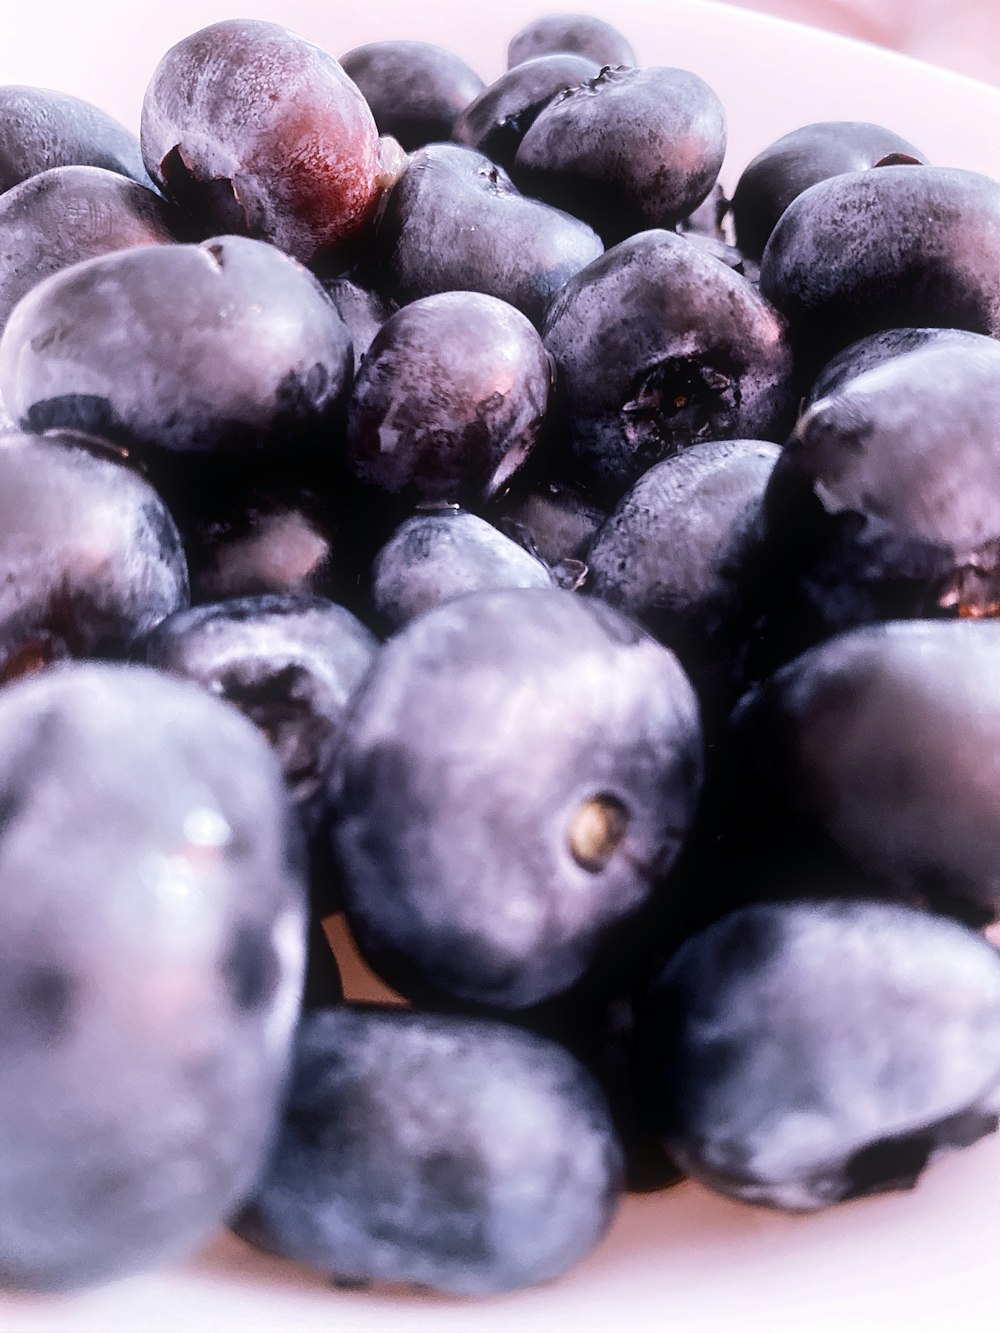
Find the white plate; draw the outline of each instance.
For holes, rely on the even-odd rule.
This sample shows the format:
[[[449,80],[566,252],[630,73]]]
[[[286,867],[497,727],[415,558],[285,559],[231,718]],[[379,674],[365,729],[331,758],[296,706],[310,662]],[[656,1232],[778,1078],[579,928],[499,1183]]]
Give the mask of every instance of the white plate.
[[[68,1299],[0,1297],[0,1329],[26,1333],[216,1333],[229,1331],[320,1333],[584,1333],[588,1330],[675,1330],[679,1333],[772,1333],[856,1329],[958,1330],[963,1333],[1000,1328],[1000,1140],[995,1137],[934,1167],[915,1192],[853,1203],[813,1217],[787,1217],[726,1202],[691,1184],[625,1203],[607,1239],[587,1263],[550,1287],[480,1303],[335,1292],[315,1274],[260,1256],[224,1234],[187,1263]],[[719,92],[730,119],[730,148],[723,179],[731,187],[748,158],[779,134],[814,119],[843,118],[882,121],[921,147],[937,162],[974,168],[1000,176],[1000,91],[878,49],[721,5],[624,0],[615,5],[577,5],[605,15],[629,34],[644,62],[685,66],[701,74]],[[347,7],[328,0],[232,5],[196,0],[89,0],[66,5],[37,0],[5,0],[0,6],[0,81],[43,84],[83,95],[135,125],[145,83],[167,45],[205,23],[237,14],[278,19],[339,55],[360,42],[388,36],[424,37],[452,47],[489,79],[502,71],[508,35],[552,0],[480,10],[473,0],[428,0],[420,9],[378,0]]]

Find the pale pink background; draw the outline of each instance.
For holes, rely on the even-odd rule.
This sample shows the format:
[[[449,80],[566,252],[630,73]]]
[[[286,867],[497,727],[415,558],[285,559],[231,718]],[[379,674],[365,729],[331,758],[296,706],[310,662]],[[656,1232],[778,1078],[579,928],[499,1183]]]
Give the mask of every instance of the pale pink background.
[[[976,78],[1000,83],[1000,8],[990,0],[732,0],[743,7],[884,45]]]

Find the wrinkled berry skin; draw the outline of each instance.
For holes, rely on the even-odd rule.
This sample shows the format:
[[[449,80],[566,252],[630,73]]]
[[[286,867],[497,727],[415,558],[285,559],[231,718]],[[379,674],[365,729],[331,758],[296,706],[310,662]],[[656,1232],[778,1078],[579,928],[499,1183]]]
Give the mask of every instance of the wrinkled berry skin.
[[[291,799],[307,837],[312,898],[317,910],[335,911],[339,905],[338,878],[330,863],[327,827],[330,818],[328,791],[346,706],[375,657],[379,643],[372,633],[346,609],[319,597],[289,594],[239,598],[191,609],[165,618],[139,646],[143,660],[153,667],[193,681],[239,708],[267,738],[278,757]]]
[[[600,65],[636,65],[636,56],[627,39],[610,24],[591,15],[568,13],[556,13],[532,20],[515,34],[508,47],[508,68],[512,68],[530,59],[547,54],[570,52],[584,56]]]
[[[148,455],[163,453],[247,454],[276,448],[291,448],[338,423],[354,366],[350,336],[335,307],[310,273],[268,244],[229,235],[199,245],[155,246],[118,252],[81,263],[45,279],[18,304],[0,340],[0,389],[13,415],[32,430],[73,429],[93,432]]]
[[[376,229],[376,243],[390,291],[404,302],[443,291],[478,290],[513,304],[538,326],[552,297],[571,277],[604,252],[600,239],[589,226],[568,214],[521,195],[504,172],[483,155],[457,145],[436,144],[416,152],[386,200]]]
[[[213,24],[183,39],[163,56],[153,75],[143,102],[141,133],[142,153],[151,176],[171,197],[202,221],[206,234],[233,233],[268,241],[304,263],[321,260],[362,233],[377,202],[379,158],[377,126],[361,93],[329,54],[274,22],[236,19]]]
[[[456,118],[468,104],[483,92],[485,83],[460,57],[442,47],[426,42],[395,39],[369,43],[353,49],[341,57],[339,63],[363,94],[372,112],[380,134],[394,137],[406,151],[412,151],[428,143],[450,139]]]
[[[0,196],[0,331],[20,298],[45,277],[82,260],[136,246],[174,243],[180,223],[171,206],[150,190],[117,173],[89,166],[66,166],[39,173]]]
[[[356,378],[348,411],[347,461],[360,481],[405,500],[474,503],[496,492],[519,470],[534,448],[547,408],[551,377],[550,363],[539,336],[523,314],[492,296],[459,290],[428,297],[403,307],[380,329]]]
[[[188,603],[187,570],[178,530],[161,498],[139,474],[118,461],[85,448],[71,437],[54,434],[40,438],[13,432],[0,439],[0,682],[64,658],[119,654],[139,635]]]
[[[996,787],[983,779],[1000,759],[1000,625],[994,622],[909,621],[867,626],[830,639],[793,661],[745,697],[733,718],[732,765],[738,800],[754,836],[777,847],[794,842],[803,849],[800,858],[835,855],[846,867],[871,877],[887,893],[981,922],[1000,916],[1000,858],[994,833],[1000,813]]]
[[[872,168],[883,159],[899,154],[926,165],[927,159],[918,149],[894,132],[876,124],[846,121],[824,121],[797,128],[768,146],[750,162],[739,179],[731,204],[738,246],[749,257],[759,261],[776,223],[790,203],[807,188],[832,176]]]
[[[599,496],[616,501],[649,467],[693,443],[730,438],[781,440],[794,416],[793,360],[784,321],[745,279],[675,234],[652,230],[624,241],[569,281],[552,303],[543,331],[545,345],[557,364],[568,421],[568,450],[580,481],[592,485]]]
[[[814,404],[801,418],[774,468],[764,500],[763,656],[755,670],[763,674],[834,633],[874,621],[927,617],[980,617],[996,614],[1000,602],[997,554],[1000,533],[1000,345],[982,336],[974,347],[958,344],[931,345],[899,356],[844,383],[838,391]]]
[[[716,182],[725,153],[727,139],[724,109],[713,91],[695,74],[678,68],[652,67],[643,69],[605,68],[597,77],[560,94],[542,110],[522,139],[515,161],[514,179],[523,190],[588,221],[609,245],[645,228],[672,227],[702,203]]]
[[[695,694],[673,656],[612,609],[559,590],[517,589],[459,597],[420,616],[388,640],[349,709],[335,800],[340,816],[332,831],[345,879],[344,894],[352,932],[377,971],[405,995],[445,997],[511,1009],[531,1006],[574,985],[603,955],[616,931],[626,931],[676,857],[690,824],[701,781],[701,737]]]
[[[151,183],[144,166],[138,138],[124,126],[99,108],[71,95],[43,88],[9,85],[0,88],[0,193],[31,177],[52,168],[75,165],[87,165],[113,171],[146,186]]]
[[[145,639],[141,648],[147,664],[194,681],[238,706],[269,739],[279,759],[294,802],[310,828],[309,815],[325,786],[346,704],[374,658],[379,644],[372,633],[344,608],[322,598],[299,594],[245,597],[189,609],[166,618]]]
[[[977,173],[950,167],[886,166],[874,170],[847,173],[814,185],[794,199],[775,227],[761,261],[760,292],[787,316],[803,348],[823,360],[854,340],[889,327],[948,326],[995,336],[1000,332],[1000,183]]]
[[[368,1007],[342,1006],[310,1015],[302,1025],[283,1131],[256,1196],[235,1222],[238,1233],[261,1248],[297,1259],[352,1284],[376,1282],[406,1283],[462,1296],[485,1296],[552,1280],[588,1253],[607,1230],[621,1194],[622,1156],[605,1102],[584,1068],[558,1045],[495,1022]]]
[[[868,336],[848,345],[828,361],[819,372],[803,402],[803,408],[808,408],[821,399],[837,392],[853,378],[903,354],[930,345],[983,346],[983,336],[960,329],[940,327],[924,328],[890,328]]]
[[[675,652],[705,701],[731,706],[741,679],[740,655],[752,613],[743,596],[743,567],[759,537],[760,510],[768,480],[781,451],[778,445],[761,441],[735,440],[697,444],[653,467],[640,478],[599,531],[587,555],[589,592],[635,619]]]
[[[483,153],[507,171],[511,170],[522,138],[543,108],[557,95],[568,88],[578,86],[600,74],[600,65],[585,57],[569,53],[556,53],[531,59],[514,66],[470,102],[454,122],[452,138],[457,142]]]
[[[979,935],[947,919],[873,901],[760,904],[730,915],[686,943],[661,972],[651,992],[643,1039],[664,1143],[683,1169],[712,1188],[746,1202],[798,1211],[814,1210],[849,1199],[914,1186],[926,1165],[950,1148],[962,1147],[995,1130],[1000,1099],[1000,958]]]
[[[188,1252],[208,1237],[249,1193],[269,1151],[285,1083],[303,973],[304,895],[302,868],[277,765],[264,742],[243,718],[199,689],[144,668],[73,664],[0,691],[0,770],[6,818],[0,836],[0,1184],[0,1267],[5,1285],[38,1290],[74,1288],[151,1267]]]
[[[403,523],[377,556],[372,577],[372,604],[382,623],[394,630],[432,607],[465,593],[511,587],[552,587],[552,579],[545,565],[482,518],[450,506],[439,512],[419,513]]]

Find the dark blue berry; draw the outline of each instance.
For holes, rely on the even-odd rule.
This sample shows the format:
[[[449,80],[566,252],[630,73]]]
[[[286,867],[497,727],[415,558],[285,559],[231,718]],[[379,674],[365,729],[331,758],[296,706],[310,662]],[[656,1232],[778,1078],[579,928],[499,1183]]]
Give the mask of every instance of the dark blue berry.
[[[884,159],[901,156],[925,163],[926,159],[917,148],[892,131],[876,124],[852,121],[823,121],[800,127],[781,137],[758,154],[742,172],[731,203],[738,245],[745,254],[759,261],[774,228],[785,209],[803,191],[818,182],[840,174],[872,168]]]
[[[604,68],[597,77],[561,93],[541,111],[521,141],[515,160],[514,179],[524,190],[589,222],[609,246],[635,232],[658,227],[672,227],[703,201],[715,184],[725,155],[727,137],[724,110],[712,89],[695,74],[682,69],[651,67],[642,69]]]
[[[644,1042],[662,1139],[684,1170],[713,1188],[747,1202],[794,1210],[812,1210],[860,1196],[913,1187],[926,1166],[950,1148],[961,1147],[996,1129],[1000,1097],[1000,961],[995,950],[975,933],[956,923],[893,905],[856,901],[757,905],[732,914],[687,942],[657,977],[644,1020]]]
[[[946,167],[892,165],[835,176],[810,187],[790,204],[773,231],[761,262],[761,293],[789,318],[802,355],[825,359],[854,340],[886,328],[941,325],[992,335],[1000,332],[1000,183],[978,173]]]
[[[32,1289],[61,1289],[116,1278],[185,1253],[212,1233],[253,1187],[270,1146],[285,1084],[303,971],[304,874],[277,763],[247,721],[200,689],[141,667],[67,666],[0,691],[0,1057],[0,1271],[6,1284]]]
[[[584,56],[600,65],[636,65],[635,53],[626,38],[608,22],[590,15],[573,13],[556,13],[534,19],[519,30],[510,41],[508,49],[508,67],[512,68],[527,60],[544,55],[570,52]]]
[[[442,47],[422,41],[391,39],[369,43],[355,48],[340,57],[340,64],[365,97],[381,134],[393,136],[408,152],[426,144],[449,139],[457,116],[486,88],[484,82],[464,60]]]
[[[335,801],[339,816],[332,832],[343,871],[346,906],[359,945],[388,982],[406,994],[443,996],[508,1008],[525,1008],[570,987],[601,961],[621,967],[629,953],[620,941],[676,858],[689,828],[701,783],[701,737],[695,693],[673,656],[613,609],[559,590],[520,589],[463,596],[419,616],[387,642],[349,708]]]
[[[383,204],[376,231],[376,244],[388,290],[403,302],[445,291],[481,291],[507,301],[539,325],[552,298],[568,279],[604,252],[600,239],[589,226],[568,214],[520,194],[503,171],[482,154],[455,144],[434,144],[415,153]]]
[[[309,272],[268,244],[228,235],[202,244],[134,248],[88,260],[47,278],[20,302],[0,341],[0,389],[11,412],[30,429],[76,429],[104,435],[147,455],[159,453],[253,455],[262,451],[293,450],[338,423],[353,369],[350,335],[332,302]]]
[[[11,85],[0,88],[0,193],[33,176],[56,167],[86,165],[113,171],[146,186],[151,184],[145,169],[138,139],[131,131],[96,106],[68,94],[44,88]]]
[[[95,167],[74,166],[54,168],[32,177],[0,197],[0,331],[20,298],[47,276],[79,261],[130,247],[154,244],[169,244],[176,240],[180,222],[173,209],[152,191],[119,174]]]
[[[403,523],[376,558],[372,576],[372,604],[383,623],[393,630],[430,608],[465,593],[512,587],[552,587],[552,579],[546,566],[488,522],[468,512],[450,506],[434,512],[420,513]]]
[[[0,680],[9,680],[64,658],[123,654],[133,640],[188,603],[187,569],[177,528],[158,493],[136,472],[109,453],[103,455],[70,436],[54,434],[41,438],[11,433],[0,439]]]
[[[547,409],[551,375],[550,361],[539,337],[527,318],[505,302],[484,294],[460,291],[439,294],[409,304],[392,316],[376,336],[354,384],[348,417],[347,458],[353,473],[367,485],[409,501],[477,502],[497,492],[520,470],[535,446]]]
[[[544,343],[557,364],[568,422],[567,451],[576,469],[575,477],[615,502],[648,468],[680,449],[704,441],[737,438],[781,440],[794,414],[793,356],[783,320],[748,281],[680,236],[664,231],[648,231],[622,242],[569,281],[552,303],[544,328]]]
[[[483,153],[508,171],[512,168],[521,139],[542,109],[559,93],[598,75],[601,65],[578,54],[556,53],[537,57],[515,65],[469,103],[454,123],[452,136],[456,141]]]
[[[607,1107],[588,1073],[560,1046],[498,1023],[401,1011],[343,1007],[312,1013],[302,1025],[283,1127],[271,1163],[251,1203],[236,1220],[237,1232],[258,1246],[314,1266],[347,1284],[409,1283],[467,1297],[503,1292],[553,1279],[589,1252],[605,1233],[620,1197],[623,1159]]]

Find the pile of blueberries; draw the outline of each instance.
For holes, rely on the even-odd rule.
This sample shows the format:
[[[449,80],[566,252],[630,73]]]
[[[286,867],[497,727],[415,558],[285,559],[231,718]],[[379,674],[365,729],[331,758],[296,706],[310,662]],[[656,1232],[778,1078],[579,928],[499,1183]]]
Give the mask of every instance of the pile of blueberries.
[[[939,165],[887,128],[859,123],[812,124],[783,137],[747,166],[730,201],[716,185],[727,135],[719,99],[694,72],[638,65],[624,37],[597,19],[557,14],[527,25],[510,44],[510,69],[488,88],[457,56],[429,44],[388,40],[332,57],[274,23],[227,20],[187,37],[165,55],[148,85],[139,140],[91,106],[38,88],[0,88],[0,389],[8,414],[0,454],[0,1286],[73,1289],[187,1253],[224,1220],[255,1246],[314,1265],[342,1284],[400,1283],[477,1296],[553,1279],[598,1243],[626,1189],[661,1189],[685,1174],[753,1204],[805,1211],[916,1182],[927,1163],[996,1129],[1000,1112],[1000,957],[984,932],[1000,911],[1000,269],[1000,183]],[[402,1006],[346,1004],[324,923],[340,911],[371,968],[408,1001]]]

